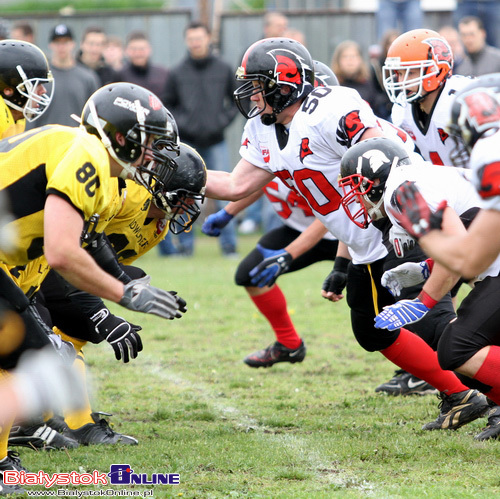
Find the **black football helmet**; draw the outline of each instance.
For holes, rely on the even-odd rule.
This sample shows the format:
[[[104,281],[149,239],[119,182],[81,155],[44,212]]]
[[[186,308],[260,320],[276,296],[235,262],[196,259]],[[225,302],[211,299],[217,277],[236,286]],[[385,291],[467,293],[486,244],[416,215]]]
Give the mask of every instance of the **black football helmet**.
[[[307,49],[300,43],[294,40],[286,38],[267,38],[256,42],[248,48],[243,57],[242,62],[236,73],[236,79],[247,81],[234,92],[234,98],[240,112],[248,119],[262,114],[261,120],[266,126],[274,123],[278,114],[291,105],[308,95],[314,88],[314,63]],[[273,112],[264,114],[264,109],[260,109],[256,106],[248,106],[247,100],[258,93],[262,93],[265,101],[271,106]],[[253,86],[255,81],[258,86]]]
[[[41,49],[34,45],[24,41],[7,39],[0,41],[0,93],[7,105],[11,108],[22,113],[26,120],[30,122],[35,120],[45,112],[51,101],[53,93],[53,79],[46,56]],[[44,94],[39,90],[42,85],[44,89]]]
[[[81,117],[81,124],[89,133],[99,136],[109,153],[123,168],[121,177],[126,178],[130,173],[135,181],[144,186],[151,192],[155,183],[166,183],[176,170],[176,162],[171,158],[179,153],[179,140],[176,122],[172,115],[152,92],[136,84],[120,82],[110,84],[100,88],[90,97],[84,107]],[[143,160],[140,165],[134,165],[142,156]]]
[[[322,86],[338,86],[339,82],[337,78],[332,69],[322,62],[317,60],[314,60],[315,83],[315,87]]]
[[[153,203],[161,210],[165,212],[170,222],[170,230],[174,235],[185,231],[189,231],[201,212],[201,205],[204,200],[205,186],[207,179],[207,169],[203,159],[196,150],[184,143],[180,143],[180,150],[179,155],[175,160],[177,167],[173,176],[166,182],[155,186],[153,194]]]
[[[339,186],[343,189],[342,205],[349,218],[357,225],[362,228],[367,228],[370,222],[384,217],[383,209],[383,197],[387,181],[391,168],[411,163],[407,150],[391,139],[381,137],[365,139],[351,147],[341,159]]]
[[[480,76],[456,94],[451,110],[451,122],[446,129],[455,142],[455,150],[451,156],[454,166],[466,166],[471,150],[480,137],[491,130],[500,130],[500,73],[493,73]],[[464,151],[466,155],[464,165]]]

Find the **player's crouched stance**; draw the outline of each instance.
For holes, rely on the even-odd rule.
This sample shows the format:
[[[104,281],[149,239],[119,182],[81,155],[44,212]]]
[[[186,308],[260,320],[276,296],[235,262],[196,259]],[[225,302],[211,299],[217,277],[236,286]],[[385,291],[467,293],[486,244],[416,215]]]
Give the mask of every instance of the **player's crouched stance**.
[[[42,257],[46,258],[47,263],[74,287],[88,293],[117,303],[130,310],[153,314],[166,319],[180,318],[186,310],[186,302],[176,294],[152,286],[143,278],[124,283],[100,267],[81,245],[81,236],[84,225],[96,213],[102,213],[110,202],[110,187],[111,177],[133,180],[153,194],[153,186],[166,181],[175,173],[176,166],[168,154],[179,150],[177,127],[172,116],[155,95],[140,86],[127,83],[116,83],[101,88],[89,98],[82,114],[80,128],[53,125],[32,130],[0,142],[0,190],[6,197],[11,208],[11,218],[6,228],[19,235],[14,248],[0,248],[0,262],[6,267],[24,267]],[[19,356],[26,349],[42,347],[49,342],[44,331],[29,326],[18,348],[0,362],[0,368],[11,369]],[[18,305],[2,286],[0,296],[15,310]],[[107,337],[108,341],[119,348],[119,342],[126,350],[128,341],[120,342],[120,338]],[[159,169],[170,169],[170,175],[158,176]],[[139,351],[140,340],[134,331]],[[34,285],[39,286],[44,273]],[[13,286],[24,296],[20,286]]]
[[[490,74],[482,76],[458,93],[452,106],[450,134],[455,135],[465,143],[471,158],[472,179],[481,199],[481,210],[466,232],[458,235],[446,235],[446,225],[449,208],[445,203],[437,208],[430,206],[417,185],[407,182],[402,184],[396,192],[400,213],[393,214],[410,234],[419,240],[419,244],[433,260],[469,279],[479,275],[499,257],[500,243],[497,229],[500,223],[499,211],[500,190],[498,180],[499,176],[498,147],[500,120],[500,74]],[[438,346],[439,363],[446,369],[453,369],[482,384],[482,390],[497,406],[492,408],[488,417],[488,426],[476,436],[476,440],[498,439],[500,435],[500,386],[498,374],[500,370],[500,316],[499,305],[500,279],[498,272],[477,283],[457,311],[457,320],[449,324]]]
[[[395,199],[393,192],[403,179],[409,179],[426,187],[430,197],[435,192],[434,185],[439,185],[440,196],[448,196],[453,206],[457,223],[463,228],[458,216],[469,212],[477,206],[478,199],[470,183],[465,180],[458,169],[427,164],[426,162],[412,163],[405,149],[390,139],[379,137],[360,142],[349,149],[342,159],[340,184],[344,190],[342,205],[349,218],[360,227],[367,227],[373,222],[378,223],[389,216]],[[440,413],[436,420],[423,425],[423,430],[456,429],[482,416],[488,409],[487,399],[475,389],[469,389],[450,371],[440,371],[436,356],[432,351],[435,362],[434,373],[426,372],[421,367],[413,365],[420,350],[415,342],[413,351],[398,352],[398,361],[405,360],[413,369],[411,373],[423,379],[440,390]],[[381,349],[382,353],[398,351],[398,343],[404,344],[407,325],[422,320],[438,303],[459,279],[445,269],[441,269],[425,283],[417,298],[402,300],[393,305],[387,299],[390,295],[385,290],[378,299],[378,309],[385,307],[375,318],[375,328],[387,329],[378,341],[381,345],[392,333],[394,340],[392,344]],[[363,277],[363,269],[351,264],[348,273],[348,299],[352,281],[358,284]],[[380,270],[373,265],[370,274],[375,286],[382,291]],[[430,362],[431,354],[429,346],[424,345],[429,349],[426,355]],[[448,318],[443,327],[448,327]],[[451,193],[446,192],[448,185]]]

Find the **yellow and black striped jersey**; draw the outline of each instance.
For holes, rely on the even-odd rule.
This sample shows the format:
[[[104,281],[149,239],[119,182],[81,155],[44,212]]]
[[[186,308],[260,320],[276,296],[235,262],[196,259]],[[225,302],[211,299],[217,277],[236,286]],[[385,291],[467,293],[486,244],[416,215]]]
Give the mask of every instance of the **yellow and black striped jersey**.
[[[11,109],[7,105],[2,97],[0,95],[0,138],[10,137],[17,134],[24,132],[26,120],[22,118],[16,121],[14,119],[12,115]]]
[[[124,204],[121,211],[110,221],[105,230],[106,234],[117,254],[121,263],[130,264],[140,256],[151,249],[163,239],[168,229],[168,222],[164,219],[152,218],[148,217],[149,208],[151,203],[151,194],[143,187],[132,181],[126,180],[127,190]]]
[[[45,199],[50,194],[58,195],[67,201],[87,220],[95,213],[102,213],[110,203],[110,167],[108,154],[103,144],[96,136],[88,134],[83,129],[56,125],[48,125],[0,141],[0,189],[6,193],[14,219],[10,224],[18,237],[17,248],[11,252],[0,251],[0,260],[10,265],[23,265],[43,255],[43,219]]]

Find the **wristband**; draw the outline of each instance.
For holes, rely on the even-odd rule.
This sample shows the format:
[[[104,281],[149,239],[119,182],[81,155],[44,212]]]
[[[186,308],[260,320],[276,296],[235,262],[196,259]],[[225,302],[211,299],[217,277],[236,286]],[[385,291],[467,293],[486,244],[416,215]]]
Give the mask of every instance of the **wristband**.
[[[339,256],[335,258],[333,270],[338,271],[343,273],[347,273],[348,266],[351,260],[347,258]]]
[[[422,290],[418,296],[417,298],[429,309],[432,309],[439,301],[432,298],[429,294]]]

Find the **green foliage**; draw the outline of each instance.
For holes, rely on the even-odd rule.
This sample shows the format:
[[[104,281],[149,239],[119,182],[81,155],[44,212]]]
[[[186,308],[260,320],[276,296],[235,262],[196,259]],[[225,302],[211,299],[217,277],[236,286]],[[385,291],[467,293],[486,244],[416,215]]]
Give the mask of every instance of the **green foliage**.
[[[43,1],[35,0],[19,0],[2,6],[3,14],[17,12],[21,13],[26,12],[32,13],[39,12],[57,12],[64,8],[65,9],[69,8],[78,11],[109,10],[125,10],[152,9],[165,7],[165,2],[161,0],[142,0],[139,2],[132,0],[106,0],[105,2],[98,0],[47,0]]]
[[[490,498],[499,496],[498,455],[500,442],[474,442],[473,437],[486,424],[484,418],[453,432],[423,432],[420,426],[438,416],[438,400],[434,397],[388,397],[374,393],[374,387],[392,376],[394,368],[381,354],[364,352],[353,338],[346,301],[334,304],[321,299],[319,292],[324,276],[332,269],[328,261],[279,279],[295,324],[309,348],[303,364],[279,364],[267,369],[250,369],[241,361],[247,354],[268,345],[275,339],[265,319],[259,315],[243,289],[232,284],[237,261],[222,259],[217,241],[199,235],[194,259],[160,258],[155,250],[138,262],[151,276],[153,285],[177,290],[188,302],[188,312],[181,320],[167,321],[111,306],[114,311],[143,327],[142,336],[145,347],[137,359],[126,365],[116,362],[111,348],[106,343],[84,347],[92,376],[94,409],[113,413],[115,429],[140,439],[137,447],[84,447],[66,452],[36,452],[20,448],[23,464],[31,471],[108,471],[111,463],[128,463],[139,473],[180,473],[180,486],[154,486],[154,498],[281,498],[286,499],[337,498]],[[243,256],[255,245],[255,237],[240,237],[240,251]],[[72,488],[89,491],[88,485]],[[149,486],[137,486],[141,492]]]

